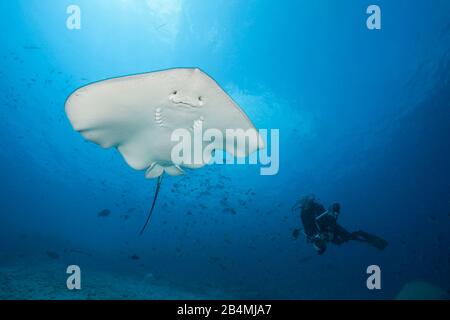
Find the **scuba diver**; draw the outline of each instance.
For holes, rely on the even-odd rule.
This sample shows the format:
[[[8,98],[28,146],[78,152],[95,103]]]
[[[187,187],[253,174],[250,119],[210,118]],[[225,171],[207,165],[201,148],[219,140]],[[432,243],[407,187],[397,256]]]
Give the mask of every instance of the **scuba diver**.
[[[308,242],[312,243],[314,247],[319,255],[323,254],[327,248],[327,243],[332,243],[340,245],[351,240],[366,243],[382,251],[387,246],[388,242],[376,236],[363,231],[349,232],[337,223],[340,212],[340,203],[334,203],[326,210],[321,204],[316,201],[314,195],[309,195],[302,197],[292,209],[293,210],[301,209],[300,216],[303,227],[303,232]],[[297,228],[293,234],[295,239],[299,232]]]

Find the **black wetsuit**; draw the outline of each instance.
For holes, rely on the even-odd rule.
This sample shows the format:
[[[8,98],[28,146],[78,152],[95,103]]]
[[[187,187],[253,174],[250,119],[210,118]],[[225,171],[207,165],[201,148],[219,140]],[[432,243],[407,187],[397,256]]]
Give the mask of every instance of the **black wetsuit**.
[[[326,242],[330,242],[335,244],[340,245],[351,240],[362,242],[365,242],[381,250],[383,250],[387,245],[387,241],[363,231],[350,232],[337,223],[337,218],[335,215],[328,213],[322,205],[314,201],[311,201],[302,207],[301,214],[301,220],[304,228],[304,232],[308,240],[314,243],[317,241],[322,241],[322,246],[318,253],[321,254],[326,250]]]
[[[321,232],[320,231],[316,222],[316,218],[320,215],[325,212],[325,208],[320,204],[316,202],[311,201],[301,209],[301,220],[304,228],[304,232],[308,238],[312,238]]]
[[[341,244],[348,241],[353,239],[352,233],[351,233],[344,228],[338,224],[336,219],[330,215],[326,214],[326,209],[320,204],[316,202],[311,202],[306,206],[302,208],[301,213],[301,218],[305,233],[308,238],[311,239],[319,235],[325,235],[330,234],[332,235],[331,239],[327,239],[327,241],[330,241],[336,244]]]
[[[350,232],[343,227],[337,223],[337,219],[330,215],[325,213],[326,214],[316,217],[316,223],[321,233],[325,233],[330,235],[328,241],[338,245],[347,242],[351,240],[363,242],[368,242],[367,233],[363,231]]]

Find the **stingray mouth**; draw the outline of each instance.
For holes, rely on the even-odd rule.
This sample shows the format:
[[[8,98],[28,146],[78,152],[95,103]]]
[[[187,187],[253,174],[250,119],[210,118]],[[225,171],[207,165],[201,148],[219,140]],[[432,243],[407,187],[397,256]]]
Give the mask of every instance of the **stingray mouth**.
[[[203,105],[203,101],[201,96],[196,99],[193,98],[189,96],[182,96],[178,94],[178,91],[174,91],[169,97],[169,101],[171,101],[175,106],[179,107],[179,106],[191,109],[200,107]]]
[[[195,108],[196,108],[198,107],[187,102],[177,101],[172,101],[174,105],[179,106],[180,106],[192,109]]]

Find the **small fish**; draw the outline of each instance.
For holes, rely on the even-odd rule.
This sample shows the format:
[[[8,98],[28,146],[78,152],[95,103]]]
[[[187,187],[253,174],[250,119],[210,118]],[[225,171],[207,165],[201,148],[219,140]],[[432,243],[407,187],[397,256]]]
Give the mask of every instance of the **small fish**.
[[[132,260],[138,260],[141,258],[135,254],[130,257]]]
[[[92,256],[92,255],[83,251],[75,249],[65,249],[64,252],[67,253],[74,253],[88,256]]]
[[[105,209],[103,210],[99,212],[98,212],[97,216],[100,217],[108,217],[111,213],[111,211],[107,209]]]
[[[296,240],[298,239],[300,233],[300,229],[294,229],[292,235],[293,239]]]
[[[223,212],[228,213],[235,215],[237,214],[235,213],[237,213],[235,209],[231,208],[225,208],[223,211]]]
[[[28,50],[40,50],[40,47],[34,46],[23,46],[23,49]]]
[[[47,256],[52,259],[56,259],[55,260],[60,258],[59,254],[55,252],[51,251],[46,251]]]

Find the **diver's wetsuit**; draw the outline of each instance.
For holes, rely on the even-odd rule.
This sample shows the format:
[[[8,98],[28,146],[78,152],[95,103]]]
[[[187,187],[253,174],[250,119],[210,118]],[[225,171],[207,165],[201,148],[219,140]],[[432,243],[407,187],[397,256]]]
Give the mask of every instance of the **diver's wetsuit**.
[[[383,251],[387,244],[386,241],[378,237],[362,231],[349,232],[337,223],[337,214],[325,209],[322,205],[312,200],[304,204],[301,210],[301,220],[303,224],[305,234],[308,240],[311,241],[316,248],[319,254],[323,254],[326,249],[326,242],[331,242],[337,245],[340,245],[351,240],[362,242],[365,242]]]
[[[312,238],[317,235],[320,231],[316,222],[316,218],[324,212],[325,212],[325,208],[320,204],[314,201],[311,201],[303,206],[301,210],[301,219],[304,229],[305,234],[308,238]]]
[[[345,228],[338,224],[336,218],[324,212],[323,214],[316,217],[316,223],[321,233],[326,233],[328,237],[328,240],[335,244],[339,245],[343,243],[347,242],[351,240],[363,242],[368,242],[368,235],[366,232],[362,231],[348,232]]]

